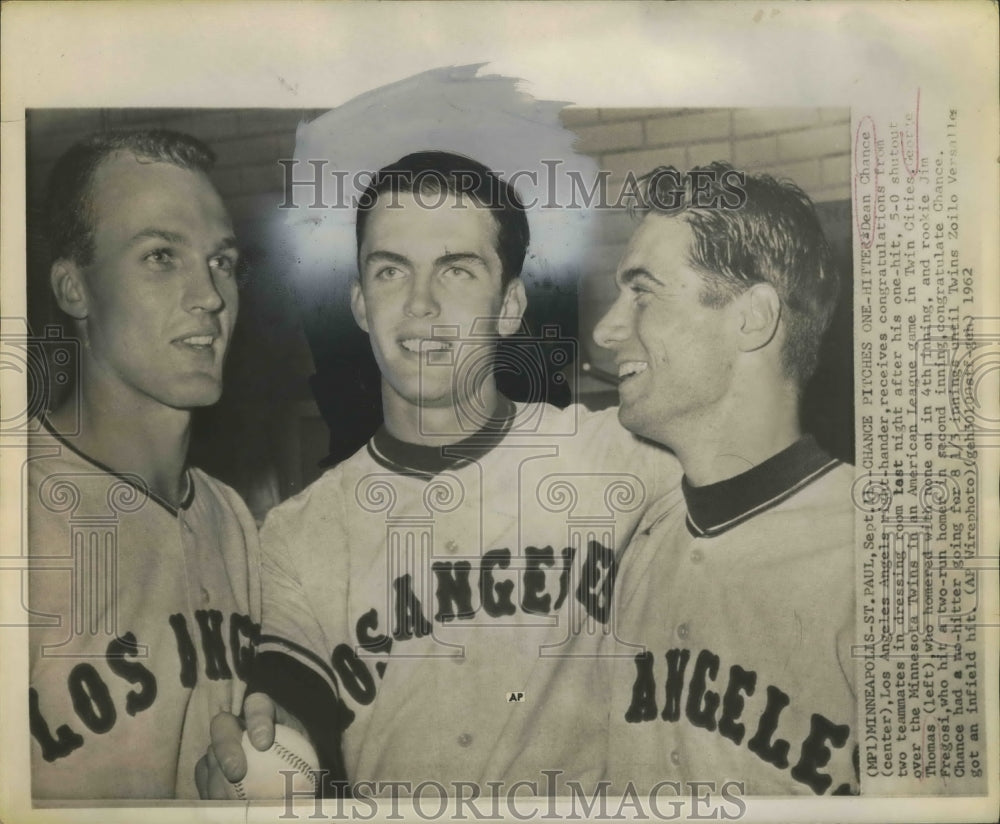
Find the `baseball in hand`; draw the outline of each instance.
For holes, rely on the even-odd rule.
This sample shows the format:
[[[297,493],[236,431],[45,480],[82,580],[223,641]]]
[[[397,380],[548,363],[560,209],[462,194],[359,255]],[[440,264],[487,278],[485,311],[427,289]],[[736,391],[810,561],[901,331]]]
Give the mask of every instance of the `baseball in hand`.
[[[245,731],[242,743],[247,762],[247,773],[241,781],[228,783],[227,791],[228,797],[235,800],[270,799],[285,799],[289,792],[289,777],[291,781],[291,790],[297,793],[315,793],[318,786],[318,759],[312,746],[302,734],[287,726],[279,724],[275,726],[275,740],[271,747],[263,752],[254,748]],[[295,770],[294,776],[287,776],[283,773]],[[297,794],[295,798],[306,797]]]

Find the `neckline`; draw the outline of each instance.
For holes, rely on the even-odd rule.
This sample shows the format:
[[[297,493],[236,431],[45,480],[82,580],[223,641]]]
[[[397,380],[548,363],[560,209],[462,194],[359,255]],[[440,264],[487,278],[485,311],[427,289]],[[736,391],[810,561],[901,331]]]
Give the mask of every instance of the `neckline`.
[[[716,483],[694,487],[685,476],[682,480],[682,489],[687,506],[687,526],[690,533],[697,537],[711,537],[722,533],[777,505],[805,486],[822,476],[841,463],[822,450],[813,436],[807,434],[788,447],[743,473]]]
[[[46,417],[40,417],[40,422],[45,431],[59,443],[84,461],[130,485],[143,495],[167,510],[174,517],[178,516],[181,511],[186,511],[192,505],[195,495],[195,485],[189,468],[185,468],[183,475],[186,482],[186,488],[179,505],[176,506],[150,489],[140,476],[119,472],[81,450],[62,435],[54,430]],[[137,484],[136,478],[143,482]]]
[[[493,450],[504,438],[511,429],[517,410],[515,404],[502,395],[502,404],[496,416],[489,419],[480,429],[455,443],[439,446],[420,445],[400,440],[390,434],[383,423],[366,445],[368,454],[380,465],[398,474],[413,476],[428,480],[445,471],[460,469],[475,462]]]

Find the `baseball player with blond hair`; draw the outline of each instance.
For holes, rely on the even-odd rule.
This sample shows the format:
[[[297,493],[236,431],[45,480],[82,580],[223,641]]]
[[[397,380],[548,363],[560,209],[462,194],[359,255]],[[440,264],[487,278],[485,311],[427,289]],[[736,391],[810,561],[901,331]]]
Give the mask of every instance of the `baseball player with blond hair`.
[[[255,522],[235,491],[186,462],[192,409],[215,403],[221,394],[223,364],[237,314],[237,249],[229,214],[208,176],[213,153],[193,137],[166,131],[100,133],[72,146],[54,167],[46,210],[52,254],[50,286],[81,344],[80,381],[73,396],[37,422],[27,467],[29,578],[31,779],[35,800],[197,798],[193,766],[208,744],[210,719],[221,710],[240,708],[259,618],[258,546]]]

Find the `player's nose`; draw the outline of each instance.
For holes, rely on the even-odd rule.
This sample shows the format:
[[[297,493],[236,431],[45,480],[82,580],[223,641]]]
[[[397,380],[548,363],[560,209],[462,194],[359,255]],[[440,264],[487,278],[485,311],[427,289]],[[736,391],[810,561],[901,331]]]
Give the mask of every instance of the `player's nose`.
[[[593,338],[598,345],[604,348],[612,349],[628,336],[627,312],[624,299],[620,294],[596,325],[593,332]]]
[[[435,295],[431,277],[421,273],[411,278],[404,308],[407,315],[413,317],[428,317],[437,315],[439,311],[439,305]]]
[[[216,274],[209,263],[193,267],[189,272],[185,284],[185,292],[184,296],[186,308],[191,311],[198,310],[215,313],[226,307],[226,301],[216,282]]]

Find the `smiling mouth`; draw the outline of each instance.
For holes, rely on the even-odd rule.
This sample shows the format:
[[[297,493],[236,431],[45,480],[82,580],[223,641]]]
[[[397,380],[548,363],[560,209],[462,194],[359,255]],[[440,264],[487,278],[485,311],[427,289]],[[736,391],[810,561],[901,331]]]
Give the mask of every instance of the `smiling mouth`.
[[[422,352],[451,351],[453,345],[451,341],[422,338],[408,338],[400,341],[400,346],[404,349],[412,353],[418,354]]]
[[[632,361],[620,363],[618,369],[618,376],[620,381],[624,381],[644,372],[648,367],[647,362]]]
[[[182,345],[199,350],[207,350],[211,349],[216,339],[215,335],[193,335],[176,340],[176,342]]]

